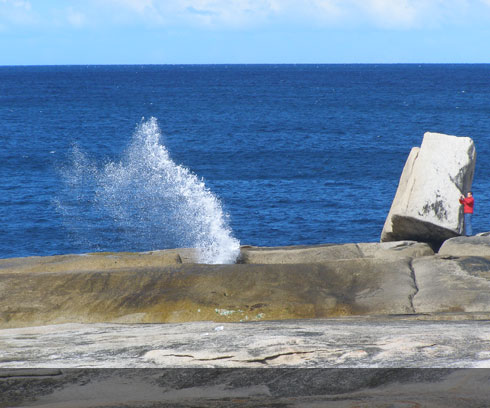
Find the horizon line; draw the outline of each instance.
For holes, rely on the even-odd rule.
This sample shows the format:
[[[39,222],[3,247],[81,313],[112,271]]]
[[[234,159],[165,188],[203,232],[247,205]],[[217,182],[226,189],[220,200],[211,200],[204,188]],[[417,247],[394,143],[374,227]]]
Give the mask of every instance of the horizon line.
[[[309,62],[300,62],[296,63],[292,62],[285,62],[275,63],[271,62],[231,63],[225,63],[222,62],[218,63],[72,63],[63,63],[59,64],[55,63],[51,64],[0,64],[0,68],[11,67],[50,67],[63,66],[67,67],[71,66],[76,67],[105,66],[211,66],[242,65],[490,65],[490,62],[321,62],[317,63]]]

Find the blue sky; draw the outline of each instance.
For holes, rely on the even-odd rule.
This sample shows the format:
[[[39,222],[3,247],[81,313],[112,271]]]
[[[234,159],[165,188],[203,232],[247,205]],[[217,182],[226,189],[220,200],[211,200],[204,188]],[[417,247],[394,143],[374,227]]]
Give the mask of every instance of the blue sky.
[[[490,63],[490,0],[0,0],[0,65],[105,64],[275,63]]]

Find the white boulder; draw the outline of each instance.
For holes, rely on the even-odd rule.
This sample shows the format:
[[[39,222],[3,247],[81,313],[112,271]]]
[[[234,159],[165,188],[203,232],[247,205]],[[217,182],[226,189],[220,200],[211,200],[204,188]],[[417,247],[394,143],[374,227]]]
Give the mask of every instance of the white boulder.
[[[384,226],[381,237],[381,242],[404,240],[413,240],[440,245],[443,241],[461,234],[463,221],[461,206],[459,202],[459,197],[470,189],[473,180],[476,158],[476,154],[474,144],[471,138],[426,132],[421,147],[412,149],[404,167],[396,194]]]

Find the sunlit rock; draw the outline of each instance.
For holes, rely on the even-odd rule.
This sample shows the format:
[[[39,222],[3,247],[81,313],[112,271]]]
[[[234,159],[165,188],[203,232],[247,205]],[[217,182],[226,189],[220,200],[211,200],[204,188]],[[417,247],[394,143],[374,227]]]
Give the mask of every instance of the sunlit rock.
[[[426,256],[435,254],[428,244],[412,241],[399,241],[397,242],[374,242],[366,243],[330,244],[303,246],[267,247],[242,246],[240,250],[240,256],[238,262],[248,264],[290,264],[313,263],[345,259],[373,258],[388,259],[399,259],[404,257],[413,258],[421,256]]]
[[[462,215],[459,200],[460,195],[471,189],[475,166],[476,154],[472,139],[427,132],[420,148],[413,148],[407,160],[401,176],[398,188],[381,235],[381,241],[413,240],[431,243],[438,247],[444,240],[460,235],[462,228]]]
[[[436,256],[416,259],[412,263],[418,291],[413,300],[414,309],[416,313],[481,312],[490,312],[490,258],[480,257],[468,257]]]
[[[342,259],[349,259],[364,258],[363,254],[356,244],[351,243],[349,244],[330,244],[306,246],[265,247],[255,247],[247,246],[241,247],[239,262],[249,264],[287,264],[314,263]]]
[[[463,237],[456,237],[445,241],[438,252],[440,255],[457,256],[469,256],[490,257],[490,233],[483,233],[475,236]]]
[[[58,265],[55,270],[49,271],[46,263],[39,263],[37,268],[31,264],[29,270],[15,272],[10,269],[0,270],[0,328],[75,322],[92,323],[98,322],[153,323],[211,320],[223,322],[311,318],[378,314],[404,314],[412,312],[411,299],[415,292],[409,258],[394,261],[375,259],[352,259],[310,264],[231,265],[178,264],[163,266],[123,266],[79,271],[69,266],[64,270]]]

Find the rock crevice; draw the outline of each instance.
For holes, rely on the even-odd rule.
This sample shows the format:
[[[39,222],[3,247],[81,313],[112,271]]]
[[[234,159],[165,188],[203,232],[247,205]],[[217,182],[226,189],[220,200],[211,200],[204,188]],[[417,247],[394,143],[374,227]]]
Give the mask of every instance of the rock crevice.
[[[419,288],[417,283],[417,279],[413,265],[413,260],[410,260],[409,265],[409,266],[411,273],[411,277],[413,281],[414,288],[414,292],[410,297],[410,304],[412,309],[412,313],[416,314],[417,313],[416,309],[414,305],[414,300],[419,291]]]

